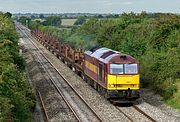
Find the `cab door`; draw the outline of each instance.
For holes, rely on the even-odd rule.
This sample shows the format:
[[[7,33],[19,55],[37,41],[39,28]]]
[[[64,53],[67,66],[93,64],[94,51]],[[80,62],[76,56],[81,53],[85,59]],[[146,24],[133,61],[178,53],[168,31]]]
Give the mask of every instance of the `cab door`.
[[[98,81],[103,82],[104,82],[104,65],[100,63],[99,62],[98,69]]]

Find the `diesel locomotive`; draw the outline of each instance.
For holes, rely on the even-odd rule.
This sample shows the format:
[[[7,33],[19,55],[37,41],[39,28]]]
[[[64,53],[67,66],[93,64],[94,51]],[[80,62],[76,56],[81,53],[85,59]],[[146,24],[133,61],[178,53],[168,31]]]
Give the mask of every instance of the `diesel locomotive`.
[[[66,44],[63,43],[59,40],[52,37],[46,33],[42,32],[38,30],[32,30],[31,33],[35,38],[54,54],[66,64],[74,71],[79,75],[90,85],[100,93],[108,99],[113,99],[126,102],[133,101],[134,101],[140,97],[140,92],[139,94],[140,86],[140,73],[139,63],[136,59],[129,55],[118,52],[110,49],[97,46],[90,49],[91,50],[85,51],[85,52],[79,49],[75,49]]]

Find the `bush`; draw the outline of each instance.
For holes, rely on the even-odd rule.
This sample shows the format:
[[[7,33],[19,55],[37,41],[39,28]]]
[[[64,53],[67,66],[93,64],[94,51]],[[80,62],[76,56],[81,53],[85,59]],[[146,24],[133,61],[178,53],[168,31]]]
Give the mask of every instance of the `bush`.
[[[14,25],[10,17],[6,17],[8,16],[1,13],[0,14],[0,28],[1,26],[0,30],[0,63],[0,121],[4,121],[7,119],[12,119],[12,121],[28,121],[32,118],[31,115],[31,109],[34,105],[34,98],[27,85],[27,81],[25,80],[24,71],[25,67],[24,63],[24,59],[19,55],[18,36],[18,34],[16,33]]]

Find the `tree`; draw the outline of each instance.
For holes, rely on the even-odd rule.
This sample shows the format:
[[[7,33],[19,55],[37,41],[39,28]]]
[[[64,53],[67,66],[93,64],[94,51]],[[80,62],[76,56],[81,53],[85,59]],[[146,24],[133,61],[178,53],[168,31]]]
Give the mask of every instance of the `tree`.
[[[18,21],[22,23],[24,25],[28,26],[31,20],[30,18],[23,16],[21,16]]]
[[[61,24],[61,18],[57,16],[50,16],[44,19],[46,20],[43,22],[43,25],[48,26],[48,25],[53,26],[58,26],[58,28]]]
[[[40,14],[39,17],[40,19],[44,19],[45,18],[43,14]]]
[[[41,22],[37,20],[35,21],[31,21],[29,24],[29,28],[32,29],[37,29],[40,25],[41,27]]]
[[[102,18],[104,17],[100,14],[96,17],[98,18]]]
[[[36,18],[34,15],[31,15],[31,18],[32,20]]]
[[[81,25],[86,22],[86,21],[85,17],[80,17],[75,21],[74,25]]]
[[[95,18],[91,18],[85,23],[84,23],[80,30],[84,33],[87,34],[96,34],[96,33],[99,28],[101,24],[99,20]]]
[[[10,12],[6,12],[5,15],[10,18],[12,17],[12,14]]]

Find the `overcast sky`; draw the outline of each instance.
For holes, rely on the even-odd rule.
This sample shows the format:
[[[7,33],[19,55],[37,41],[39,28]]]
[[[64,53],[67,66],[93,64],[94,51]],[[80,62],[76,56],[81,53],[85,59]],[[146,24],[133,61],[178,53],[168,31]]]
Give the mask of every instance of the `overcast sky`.
[[[130,11],[137,12],[145,11],[150,12],[165,12],[176,13],[180,13],[180,0],[0,0],[0,11],[4,11],[4,12],[8,11],[14,13],[28,13],[26,12],[33,13],[71,13],[69,12],[75,13],[79,12],[82,13],[113,13],[132,12]]]

